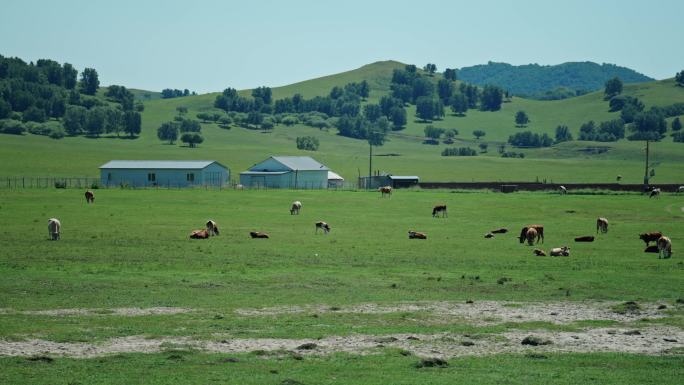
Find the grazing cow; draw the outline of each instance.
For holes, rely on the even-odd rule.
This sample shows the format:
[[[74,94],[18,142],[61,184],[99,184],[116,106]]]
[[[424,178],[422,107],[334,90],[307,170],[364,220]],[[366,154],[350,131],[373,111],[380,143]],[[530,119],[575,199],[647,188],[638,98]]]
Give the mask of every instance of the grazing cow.
[[[209,238],[210,234],[208,230],[204,229],[200,230],[193,230],[190,235],[190,238],[193,239],[205,239]]]
[[[622,176],[621,175],[617,175],[616,180],[618,182],[620,182],[622,180]]]
[[[409,239],[427,239],[427,235],[425,233],[409,230],[408,233]]]
[[[300,211],[302,207],[302,203],[299,201],[294,201],[291,206],[290,212],[292,216],[293,215],[295,214],[299,215],[299,211]]]
[[[331,229],[329,225],[325,222],[321,221],[319,221],[315,223],[316,234],[320,228],[321,229],[322,229],[325,234],[329,233]]]
[[[534,249],[533,252],[536,256],[546,256],[546,254],[544,250],[538,249]]]
[[[639,238],[645,242],[647,247],[648,245],[649,247],[650,242],[657,242],[658,239],[662,237],[662,233],[660,232],[650,232],[648,233],[644,233],[639,235]]]
[[[508,229],[506,228],[501,228],[493,230],[492,229],[491,233],[496,234],[503,234],[508,232]]]
[[[209,235],[219,235],[219,229],[217,225],[217,223],[212,220],[208,220],[206,224],[206,228]]]
[[[494,237],[494,234],[490,232],[486,234],[485,234],[484,238],[489,239]]]
[[[599,217],[596,222],[596,233],[598,234],[600,230],[603,234],[608,232],[608,222],[607,218]]]
[[[435,207],[434,205],[432,212],[432,216],[435,217],[439,216],[439,213],[442,213],[442,217],[448,217],[447,212],[447,206],[445,205],[436,205]]]
[[[531,246],[534,244],[535,239],[539,240],[538,239],[538,233],[536,229],[532,227],[529,227],[525,235],[528,245]]]
[[[238,184],[234,187],[238,190],[243,190],[244,188],[245,187],[241,184]]]
[[[659,253],[659,250],[657,245],[649,245],[651,246],[647,246],[644,250],[645,253]]]
[[[552,256],[568,256],[570,255],[569,251],[569,247],[565,246],[561,247],[563,248],[555,248],[551,249],[550,254]]]
[[[670,238],[665,236],[663,236],[658,239],[656,243],[658,248],[659,258],[660,259],[662,254],[662,258],[666,259],[671,257],[672,253],[672,244]]]
[[[48,228],[49,236],[51,240],[59,240],[60,238],[61,223],[58,219],[54,218],[50,218],[48,221]]]
[[[89,190],[85,192],[85,198],[87,203],[94,203],[94,193],[91,191]]]
[[[542,243],[544,243],[544,229],[543,225],[532,224],[534,225],[529,225],[522,228],[519,238],[519,240],[521,244],[525,242],[527,232],[529,228],[534,228],[537,232],[537,244],[541,238]]]
[[[574,238],[575,242],[593,242],[595,238],[593,237],[595,236],[579,236],[581,237],[576,237]]]
[[[250,234],[251,238],[265,238],[265,239],[269,238],[269,236],[268,234],[263,232],[259,232],[251,231]]]
[[[658,197],[660,196],[661,190],[660,188],[654,188],[650,190],[649,198]]]
[[[392,190],[392,187],[390,186],[383,186],[378,189],[381,193],[381,197],[383,197],[388,194],[391,199]]]
[[[567,194],[567,190],[565,186],[561,185],[560,187],[559,185],[559,190],[560,194]]]

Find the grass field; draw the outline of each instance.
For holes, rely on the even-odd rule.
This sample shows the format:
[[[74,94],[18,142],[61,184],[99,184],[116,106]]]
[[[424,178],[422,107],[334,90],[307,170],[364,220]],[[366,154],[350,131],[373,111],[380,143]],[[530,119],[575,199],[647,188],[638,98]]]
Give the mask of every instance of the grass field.
[[[668,194],[653,200],[637,194],[593,195],[462,193],[443,191],[400,191],[382,200],[377,193],[341,191],[127,190],[96,190],[96,204],[86,205],[80,190],[0,190],[0,276],[0,352],[2,341],[44,340],[59,343],[106,343],[113,338],[139,336],[151,340],[170,337],[209,341],[235,338],[320,339],[359,335],[381,336],[409,333],[428,335],[441,333],[492,342],[505,333],[580,333],[587,328],[684,328],[684,308],[675,301],[681,298],[683,264],[676,246],[683,242],[684,197]],[[282,383],[289,378],[305,383],[512,383],[673,383],[684,374],[681,355],[650,356],[609,353],[529,353],[450,358],[448,368],[416,368],[419,357],[391,347],[377,347],[372,355],[345,353],[299,356],[284,352],[266,354],[260,351],[228,354],[239,362],[225,362],[226,354],[210,354],[183,345],[167,344],[161,353],[147,354],[125,353],[87,359],[0,357],[0,383],[83,383],[110,384],[128,378],[131,383]],[[500,302],[513,309],[530,303],[597,304],[610,313],[614,303],[667,304],[667,312],[655,318],[643,315],[624,322],[581,317],[563,324],[529,319],[475,323],[416,308],[382,312],[345,311],[356,306],[394,306],[402,304],[462,303],[467,300]],[[517,243],[517,228],[532,222],[546,225],[544,249],[569,244],[572,256],[566,258],[534,257],[530,247]],[[644,253],[638,232],[659,230],[673,238],[675,255],[670,260]],[[598,215],[610,218],[610,231],[592,244],[571,243],[574,236],[593,234]],[[190,230],[201,227],[209,217],[220,223],[221,235],[207,240],[187,239]],[[187,309],[179,313],[124,316],[111,309],[157,307]],[[62,220],[62,240],[47,241],[46,221],[51,216]],[[240,309],[274,308],[306,309],[260,316],[243,314]],[[436,202],[449,205],[449,218],[432,218],[429,211]],[[333,227],[330,235],[314,234],[314,221],[325,220]],[[288,204],[296,199],[304,202],[301,216],[290,216]],[[408,240],[405,232],[410,229],[427,232],[428,240]],[[483,234],[500,226],[512,230],[487,241]],[[248,231],[268,231],[271,240],[251,240]],[[60,314],[58,309],[73,309],[73,314]]]

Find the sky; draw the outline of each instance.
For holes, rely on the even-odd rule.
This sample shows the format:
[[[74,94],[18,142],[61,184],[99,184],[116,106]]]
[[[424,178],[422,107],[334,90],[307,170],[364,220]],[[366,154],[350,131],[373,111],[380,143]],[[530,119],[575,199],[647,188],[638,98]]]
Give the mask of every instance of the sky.
[[[219,91],[229,87],[241,89],[265,85],[273,87],[354,69],[374,61],[395,60],[420,66],[435,62],[439,71],[495,61],[517,65],[533,63],[549,65],[572,61],[590,61],[625,66],[657,79],[669,78],[684,68],[684,52],[682,48],[684,1],[678,0],[578,0],[558,2],[550,0],[480,1],[389,1],[355,0],[224,1],[66,0],[57,1],[3,0],[0,4],[0,54],[32,61],[43,58],[72,63],[77,69],[96,68],[102,86],[114,84],[155,91],[165,88],[189,89],[201,93]]]

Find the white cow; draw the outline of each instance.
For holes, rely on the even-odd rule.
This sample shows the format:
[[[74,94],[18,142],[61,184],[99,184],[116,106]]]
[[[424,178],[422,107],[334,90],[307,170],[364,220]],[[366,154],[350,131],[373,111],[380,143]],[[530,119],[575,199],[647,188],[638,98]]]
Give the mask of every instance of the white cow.
[[[672,253],[672,243],[669,237],[663,236],[658,239],[656,243],[658,248],[659,256],[659,258],[670,258]]]
[[[299,215],[299,211],[300,211],[302,207],[302,203],[299,201],[294,201],[291,206],[290,212],[292,216],[293,215],[295,214]]]

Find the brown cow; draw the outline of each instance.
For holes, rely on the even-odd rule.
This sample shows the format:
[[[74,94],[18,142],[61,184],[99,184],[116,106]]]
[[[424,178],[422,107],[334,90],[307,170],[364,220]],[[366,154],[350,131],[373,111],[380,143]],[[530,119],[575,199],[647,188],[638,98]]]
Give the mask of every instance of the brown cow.
[[[643,233],[639,235],[639,238],[645,242],[647,247],[648,245],[649,247],[650,242],[657,242],[658,239],[662,237],[662,233],[660,232],[649,232],[647,233]]]
[[[205,239],[209,238],[209,232],[205,229],[201,229],[203,230],[193,230],[190,235],[190,238],[193,239]]]
[[[383,197],[387,194],[391,198],[392,191],[392,187],[390,186],[383,186],[378,189],[381,193],[381,197]]]
[[[536,230],[537,234],[537,244],[541,238],[542,243],[544,243],[544,229],[543,225],[532,224],[534,225],[529,225],[522,228],[519,238],[520,243],[523,244],[526,239],[526,235],[529,228],[533,228]]]
[[[509,232],[507,228],[500,228],[498,229],[492,230],[491,233],[496,234],[501,234]]]
[[[582,236],[578,237],[575,237],[574,240],[576,242],[593,242],[595,238],[593,237],[595,236]]]
[[[427,239],[427,235],[425,233],[409,230],[408,233],[409,239]]]
[[[569,251],[569,247],[565,246],[561,247],[563,248],[554,248],[550,251],[550,255],[553,256],[568,256],[570,255]]]
[[[432,216],[435,217],[439,216],[439,213],[442,213],[442,217],[448,217],[447,210],[447,206],[445,205],[436,205],[435,207],[434,205],[432,212]]]
[[[536,229],[532,227],[531,227],[526,231],[526,235],[525,235],[528,245],[531,246],[534,244],[535,239],[539,239],[538,233]]]
[[[664,259],[670,258],[672,254],[672,243],[669,237],[663,236],[658,239],[656,243],[658,248],[659,258],[660,260],[661,256],[661,254]]]
[[[219,229],[217,225],[217,223],[212,220],[208,220],[206,224],[206,226],[207,230],[210,235],[219,235]]]
[[[89,190],[85,192],[85,198],[87,203],[94,203],[94,193],[91,191]]]
[[[596,222],[596,233],[598,234],[600,230],[603,234],[608,232],[608,222],[607,218],[599,217]]]
[[[269,235],[266,233],[262,232],[258,232],[252,231],[250,234],[251,238],[269,238]]]
[[[533,252],[536,256],[546,256],[546,254],[544,250],[538,249],[534,249]]]
[[[325,222],[321,221],[317,222],[315,224],[316,234],[320,228],[321,229],[322,229],[325,234],[329,233],[331,229],[329,225]]]

